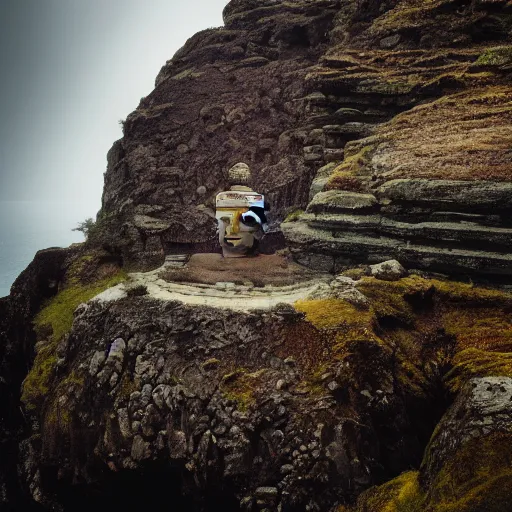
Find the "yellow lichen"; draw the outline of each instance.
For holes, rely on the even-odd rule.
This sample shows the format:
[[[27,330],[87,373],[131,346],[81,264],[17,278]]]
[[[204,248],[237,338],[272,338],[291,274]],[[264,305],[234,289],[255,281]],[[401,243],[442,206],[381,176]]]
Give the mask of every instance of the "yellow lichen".
[[[500,66],[508,64],[512,62],[512,46],[501,46],[487,49],[481,54],[475,63],[476,65],[489,66]]]
[[[295,310],[305,313],[307,321],[311,323],[316,327],[320,329],[361,328],[371,328],[373,320],[373,316],[371,312],[362,310],[343,300],[339,299],[319,299],[315,300],[300,300],[295,303]]]
[[[424,493],[420,487],[418,480],[418,471],[409,471],[402,474],[390,481],[380,486],[371,488],[360,496],[356,508],[356,512],[424,512],[423,504],[425,499]]]
[[[469,348],[456,353],[452,361],[453,368],[445,375],[445,381],[448,387],[451,391],[456,392],[462,387],[465,382],[474,377],[493,376],[501,376],[512,377],[512,352],[492,352],[473,348]]]
[[[443,323],[448,334],[456,336],[459,349],[464,349],[472,347],[483,350],[490,349],[497,351],[505,349],[512,350],[512,318],[501,308],[496,306],[492,308],[484,307],[475,307],[464,309],[460,308],[446,312],[443,317]]]
[[[512,493],[512,471],[511,467],[512,453],[512,436],[508,433],[496,433],[483,437],[479,437],[471,440],[462,445],[455,453],[451,455],[435,477],[430,489],[428,503],[425,511],[446,512],[472,512],[478,510],[487,510],[495,512],[508,512],[510,508],[510,497]]]
[[[372,488],[360,495],[354,512],[474,512],[478,511],[509,512],[512,492],[512,470],[510,464],[512,457],[512,436],[508,433],[496,433],[473,439],[462,445],[455,453],[451,454],[438,473],[434,477],[428,489],[422,489],[418,481],[419,472],[413,471],[407,472],[380,486]],[[428,464],[428,452],[430,448],[427,448],[427,457],[423,464]]]
[[[256,393],[266,369],[259,370],[252,373],[243,368],[238,368],[223,377],[220,388],[225,398],[231,400],[236,403],[240,411],[244,412],[256,402]]]
[[[49,392],[51,382],[57,362],[57,358],[56,351],[58,342],[49,339],[39,350],[34,361],[32,368],[23,382],[21,400],[27,410],[34,410],[42,402]]]
[[[183,71],[170,78],[173,80],[181,80],[185,78],[197,78],[203,75],[205,73],[201,72],[196,72],[194,67]]]
[[[34,324],[36,331],[43,330],[45,326],[51,326],[52,332],[52,339],[58,341],[66,333],[70,331],[73,320],[73,313],[79,304],[86,302],[106,289],[118,284],[126,279],[126,274],[122,271],[118,271],[115,275],[103,280],[89,284],[80,284],[75,282],[61,291],[47,303],[39,313],[35,317]]]
[[[297,221],[304,212],[302,209],[295,209],[287,215],[283,222],[287,223],[288,222],[293,222]]]
[[[340,189],[341,190],[348,190],[357,192],[363,189],[362,183],[357,176],[360,172],[369,162],[371,155],[375,148],[373,145],[366,145],[357,154],[346,157],[342,163],[335,168],[327,183],[324,188],[324,190]]]
[[[374,278],[364,277],[358,282],[357,287],[364,295],[370,299],[371,306],[378,319],[393,318],[405,324],[413,324],[415,317],[414,312],[410,302],[407,301],[407,297],[418,292],[425,292],[432,286],[431,282],[427,281],[416,276],[412,276],[398,281],[386,281],[378,280]]]

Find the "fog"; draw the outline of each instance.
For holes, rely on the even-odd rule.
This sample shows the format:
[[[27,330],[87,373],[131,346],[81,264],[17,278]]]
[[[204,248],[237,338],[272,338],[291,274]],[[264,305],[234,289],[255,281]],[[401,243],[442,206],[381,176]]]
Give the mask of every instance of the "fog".
[[[122,136],[120,123],[154,87],[154,79],[165,62],[196,32],[209,27],[222,25],[222,12],[227,0],[191,0],[187,2],[166,0],[0,0],[0,46],[1,84],[0,105],[2,114],[0,122],[0,197],[2,215],[10,211],[8,202],[42,202],[48,204],[48,210],[61,212],[58,238],[48,224],[49,218],[39,215],[41,206],[23,204],[27,213],[23,223],[17,222],[18,238],[23,239],[24,226],[37,230],[41,236],[48,230],[48,237],[41,240],[44,246],[65,245],[78,237],[71,230],[79,220],[95,216],[100,207],[107,152],[114,141]],[[0,271],[5,260],[5,237],[12,237],[12,229],[7,232],[3,221],[0,225]]]

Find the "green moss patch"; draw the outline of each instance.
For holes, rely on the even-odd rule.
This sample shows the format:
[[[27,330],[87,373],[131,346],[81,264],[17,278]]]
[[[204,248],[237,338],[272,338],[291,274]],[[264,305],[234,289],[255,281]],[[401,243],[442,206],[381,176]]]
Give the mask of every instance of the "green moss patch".
[[[301,209],[295,209],[287,215],[283,222],[295,222],[299,220],[301,216],[305,212]]]
[[[317,371],[325,373],[332,364],[347,358],[357,359],[357,354],[369,352],[378,367],[381,356],[385,365],[386,354],[392,351],[394,355],[393,373],[399,388],[406,394],[426,398],[432,383],[444,374],[446,389],[456,392],[469,379],[476,376],[494,375],[512,376],[512,320],[507,312],[511,305],[512,296],[497,290],[480,288],[464,283],[427,279],[414,275],[397,281],[383,281],[370,277],[362,277],[356,286],[370,301],[370,310],[361,310],[343,300],[329,299],[299,301],[294,305],[317,332],[307,337],[300,332],[295,337],[305,340],[299,345],[304,352],[293,357],[307,358],[301,366],[306,370],[305,376],[314,388]],[[366,372],[371,361],[366,361],[358,371]]]
[[[183,71],[170,78],[173,80],[181,80],[187,78],[197,78],[203,75],[205,73],[201,72],[196,72],[194,67]]]
[[[498,306],[492,308],[484,307],[477,307],[465,309],[454,309],[444,314],[443,321],[447,332],[457,337],[459,349],[474,348],[491,350],[495,351],[512,349],[512,318],[507,314],[503,308]]]
[[[230,373],[225,375],[222,379],[220,388],[225,398],[229,399],[236,403],[239,410],[243,412],[247,411],[251,406],[255,404],[257,396],[257,391],[262,382],[262,378],[266,370],[264,369],[251,373],[244,368],[239,368]]]
[[[353,305],[343,300],[337,299],[319,299],[315,300],[300,300],[295,303],[295,309],[305,314],[307,321],[314,325],[318,329],[334,329],[338,334],[343,333],[348,337],[356,337],[367,336],[369,332],[373,331],[374,321],[374,316],[372,312],[359,309]]]
[[[393,318],[399,322],[412,326],[416,317],[411,302],[407,299],[413,296],[424,293],[433,285],[430,282],[414,276],[396,281],[383,281],[368,277],[363,277],[358,283],[357,287],[364,295],[370,299],[371,306],[379,320]]]
[[[412,276],[391,282],[363,276],[355,286],[370,300],[370,310],[360,310],[342,300],[330,299],[298,301],[295,305],[325,344],[315,343],[318,356],[303,375],[302,387],[312,395],[328,393],[325,385],[335,363],[347,362],[341,385],[344,390],[359,392],[362,384],[389,382],[397,396],[429,402],[441,383],[447,391],[455,393],[471,378],[481,376],[512,376],[512,320],[510,316],[512,295],[501,291],[458,282]],[[354,512],[478,512],[486,510],[504,512],[509,510],[512,485],[512,435],[497,434],[468,442],[444,465],[428,488],[423,488],[417,471],[409,471],[382,485],[368,490],[360,496],[356,506],[348,509]],[[302,348],[314,344],[299,335],[300,343],[295,343]],[[428,465],[428,448],[424,459]]]
[[[52,340],[57,341],[70,330],[73,320],[73,313],[79,304],[86,302],[105,290],[122,282],[126,279],[126,273],[121,271],[116,274],[103,280],[89,284],[72,284],[65,288],[49,301],[37,315],[34,321],[36,332],[46,326],[50,325],[52,329]]]
[[[446,462],[436,477],[429,492],[429,504],[425,510],[439,512],[473,512],[486,510],[494,512],[508,512],[510,508],[510,496],[512,496],[512,469],[510,463],[512,459],[512,435],[505,433],[496,433],[487,436],[474,439],[467,442]]]
[[[360,496],[355,511],[360,512],[424,512],[423,505],[425,498],[418,481],[419,472],[415,471],[409,471],[402,474],[390,481],[380,486],[371,488]]]
[[[512,471],[510,464],[512,457],[512,436],[507,433],[496,433],[468,441],[447,461],[436,476],[429,489],[423,490],[419,482],[419,471],[409,471],[380,486],[371,488],[360,496],[353,512],[481,512],[485,511],[500,512],[509,512],[512,492]]]
[[[459,391],[466,381],[474,377],[495,376],[501,376],[512,377],[512,352],[494,352],[482,350],[475,348],[471,348],[457,352],[452,361],[453,368],[446,374],[445,379],[447,385],[451,391],[455,392]]]
[[[359,281],[358,289],[370,299],[371,307],[379,322],[391,320],[401,328],[384,329],[378,333],[382,340],[396,348],[397,374],[398,382],[406,389],[421,394],[428,385],[431,363],[436,368],[447,372],[445,379],[447,388],[456,393],[469,378],[480,376],[512,376],[512,320],[507,312],[511,305],[512,295],[500,291],[476,287],[472,285],[458,282],[422,279],[416,275],[393,282],[380,281],[373,278],[364,277]]]
[[[73,313],[79,304],[86,302],[105,290],[120,283],[126,279],[125,271],[119,271],[118,273],[106,279],[86,285],[73,281],[65,288],[49,301],[37,315],[34,321],[34,327],[38,338],[44,338],[47,333],[51,333],[48,337],[39,343],[39,348],[32,367],[23,383],[21,400],[28,410],[35,409],[43,402],[49,391],[57,362],[57,347],[60,341],[71,329],[73,321]]]
[[[39,349],[31,369],[23,383],[22,390],[21,400],[27,410],[33,410],[44,401],[50,390],[50,386],[58,359],[56,353],[58,343],[50,339],[43,347]]]
[[[475,63],[476,65],[487,66],[503,66],[512,63],[512,46],[502,46],[500,47],[490,48],[486,50],[480,55]]]

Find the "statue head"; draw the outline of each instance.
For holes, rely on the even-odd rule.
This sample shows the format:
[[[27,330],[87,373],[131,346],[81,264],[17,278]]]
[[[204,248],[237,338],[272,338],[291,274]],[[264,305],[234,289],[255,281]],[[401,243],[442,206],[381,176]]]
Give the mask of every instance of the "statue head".
[[[238,163],[229,169],[228,174],[228,181],[231,186],[239,185],[248,186],[250,181],[251,176],[251,172],[249,166],[244,163]]]

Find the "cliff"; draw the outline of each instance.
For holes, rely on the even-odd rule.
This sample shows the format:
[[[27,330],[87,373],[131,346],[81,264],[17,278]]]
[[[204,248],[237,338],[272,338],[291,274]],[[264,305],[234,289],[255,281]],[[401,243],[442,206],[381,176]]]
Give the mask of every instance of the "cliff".
[[[265,193],[274,210],[274,230],[292,209],[307,210],[299,222],[282,226],[288,243],[298,260],[315,268],[337,270],[348,264],[397,258],[405,265],[429,269],[510,275],[511,146],[510,79],[510,14],[507,2],[408,1],[394,2],[347,2],[349,1],[230,2],[224,11],[225,27],[199,32],[160,70],[155,88],[125,121],[123,138],[110,150],[101,215],[111,234],[110,240],[132,265],[160,264],[168,252],[212,250],[215,224],[209,215],[216,193],[226,188],[226,170],[237,161],[246,161],[253,170],[255,187]]]
[[[389,512],[505,512],[510,510],[512,413],[512,297],[510,293],[512,188],[511,141],[512,6],[503,0],[456,1],[232,0],[224,10],[225,27],[196,33],[159,72],[154,89],[124,121],[124,136],[109,151],[102,208],[87,244],[39,252],[0,304],[0,508],[16,510],[160,509],[172,502],[177,510]],[[227,168],[241,160],[252,166],[254,187],[269,200],[278,253],[229,262],[215,252],[214,197],[227,186]]]

